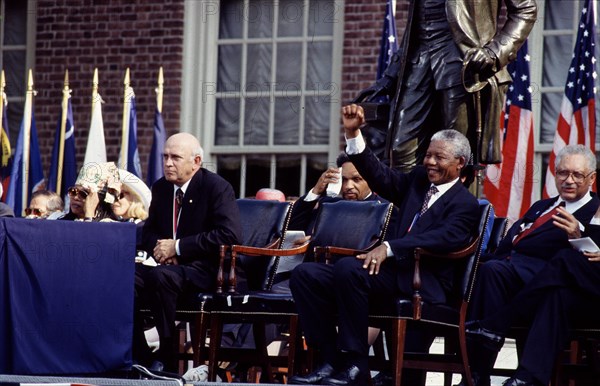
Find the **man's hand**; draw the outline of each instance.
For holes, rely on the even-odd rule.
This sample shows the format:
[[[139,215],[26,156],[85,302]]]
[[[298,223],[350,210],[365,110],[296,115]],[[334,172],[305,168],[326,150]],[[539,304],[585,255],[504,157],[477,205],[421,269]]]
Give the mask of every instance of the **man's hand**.
[[[553,224],[557,227],[563,230],[567,233],[569,239],[580,238],[581,236],[581,232],[579,226],[579,221],[563,207],[559,206],[557,209],[558,214],[552,215]]]
[[[479,74],[480,78],[482,81],[494,75],[497,70],[497,60],[494,53],[489,48],[474,48],[469,50],[465,56],[465,60],[467,64],[467,69],[474,74]]]
[[[311,192],[317,195],[321,195],[326,191],[328,183],[334,183],[338,182],[339,178],[341,177],[337,167],[330,167],[322,174],[314,187]]]
[[[364,111],[362,107],[356,104],[353,104],[342,107],[342,112],[343,124],[346,136],[346,138],[353,138],[358,136],[358,131],[361,125],[365,122],[364,115]]]
[[[167,265],[172,264],[177,265],[178,261],[176,255],[176,250],[175,248],[176,240],[172,239],[162,239],[157,241],[157,243],[153,251],[153,255],[155,259],[158,263]]]
[[[600,260],[600,252],[583,252],[584,256],[588,257],[588,260],[591,262],[599,262]]]
[[[366,254],[360,254],[356,256],[359,260],[364,260],[363,267],[364,268],[369,270],[369,274],[371,275],[375,274],[376,276],[379,272],[380,264],[387,258],[387,250],[386,245],[382,244]]]
[[[299,247],[303,245],[308,242],[311,238],[311,235],[307,235],[309,236],[305,236],[294,241],[292,245],[294,248]]]

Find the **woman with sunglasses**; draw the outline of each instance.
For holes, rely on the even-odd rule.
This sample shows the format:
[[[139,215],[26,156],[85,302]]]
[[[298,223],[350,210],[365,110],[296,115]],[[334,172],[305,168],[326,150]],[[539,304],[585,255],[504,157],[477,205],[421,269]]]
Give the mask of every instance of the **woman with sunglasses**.
[[[68,189],[69,201],[70,201],[69,212],[60,219],[66,220],[79,221],[119,221],[119,218],[113,213],[112,205],[117,199],[120,193],[121,185],[117,167],[113,162],[108,163],[89,163],[83,166],[81,170],[74,186]]]
[[[135,175],[123,169],[119,169],[119,176],[122,184],[120,193],[115,201],[112,205],[112,210],[117,217],[123,221],[130,221],[139,224],[148,218],[148,212],[151,199],[151,192],[147,185]]]

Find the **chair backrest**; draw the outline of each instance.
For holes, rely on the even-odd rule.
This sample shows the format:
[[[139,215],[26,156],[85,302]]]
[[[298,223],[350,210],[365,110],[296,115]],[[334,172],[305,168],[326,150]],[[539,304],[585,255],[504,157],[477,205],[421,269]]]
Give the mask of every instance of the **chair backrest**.
[[[494,220],[489,239],[487,246],[485,250],[486,253],[492,253],[495,251],[503,237],[506,235],[508,228],[508,218],[502,217],[496,217]]]
[[[489,219],[492,212],[492,205],[488,202],[480,202],[479,207],[479,219],[476,230],[477,244],[474,252],[464,262],[465,265],[463,270],[461,270],[458,278],[460,282],[460,299],[468,302],[471,294],[479,259],[483,251],[484,235],[486,233],[487,227],[491,225]]]
[[[272,201],[249,199],[238,199],[237,202],[240,212],[242,232],[242,246],[264,247],[276,241],[275,248],[280,248],[283,241],[289,219],[289,215],[292,204],[287,202]],[[243,272],[241,276],[246,278],[248,289],[266,289],[270,284],[277,268],[277,257],[266,258],[254,256],[238,255],[238,263]]]
[[[368,249],[381,243],[385,237],[392,210],[393,204],[374,201],[355,201],[342,200],[335,202],[321,203],[311,240],[311,247],[335,246],[343,248],[362,249]]]

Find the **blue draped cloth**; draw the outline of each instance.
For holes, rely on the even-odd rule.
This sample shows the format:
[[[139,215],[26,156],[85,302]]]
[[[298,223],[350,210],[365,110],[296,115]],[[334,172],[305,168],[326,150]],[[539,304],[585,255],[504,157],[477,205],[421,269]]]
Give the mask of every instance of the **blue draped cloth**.
[[[130,367],[133,324],[134,265],[136,230],[133,223],[98,223],[32,220],[13,218],[0,218],[0,374],[73,374],[98,373]]]

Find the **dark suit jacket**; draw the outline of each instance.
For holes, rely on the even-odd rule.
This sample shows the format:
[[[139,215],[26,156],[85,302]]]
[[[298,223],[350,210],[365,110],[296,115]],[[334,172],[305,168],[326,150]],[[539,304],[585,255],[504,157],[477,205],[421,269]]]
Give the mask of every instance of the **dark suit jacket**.
[[[304,231],[306,235],[311,235],[314,227],[318,211],[317,204],[324,202],[335,202],[344,199],[341,197],[330,197],[324,196],[312,201],[305,201],[306,194],[297,199],[293,206],[288,229],[293,230],[300,230]],[[364,200],[368,201],[389,202],[373,192],[372,194]]]
[[[180,264],[187,264],[199,267],[204,265],[214,269],[218,265],[219,246],[239,243],[241,239],[241,231],[239,211],[231,185],[218,175],[201,167],[192,178],[183,198],[177,233],[177,237],[181,254],[178,258]],[[142,238],[145,250],[151,254],[158,239],[172,239],[173,215],[173,184],[167,181],[163,177],[152,185],[152,201],[149,211],[149,216],[144,225]]]
[[[523,217],[513,224],[499,245],[494,255],[495,258],[504,259],[510,256],[511,263],[521,278],[527,283],[560,249],[571,249],[566,233],[553,225],[551,219],[522,239],[514,247],[512,243],[513,238],[519,233],[521,224],[533,222],[549,208],[556,201],[557,197],[548,199],[540,200],[533,204]],[[573,214],[577,219],[581,223],[586,227],[600,205],[600,201],[594,193],[591,200]]]
[[[358,155],[350,155],[350,159],[371,188],[398,206],[400,215],[395,237],[391,234],[387,239],[396,259],[401,262],[412,257],[416,246],[436,251],[453,251],[464,247],[471,239],[479,216],[478,201],[459,181],[438,199],[413,226],[409,233],[408,230],[423,203],[425,195],[431,184],[423,166],[418,166],[409,173],[402,173],[381,164],[368,148]],[[437,262],[433,264],[425,264],[425,268],[431,270],[447,291],[451,289],[454,263]]]

